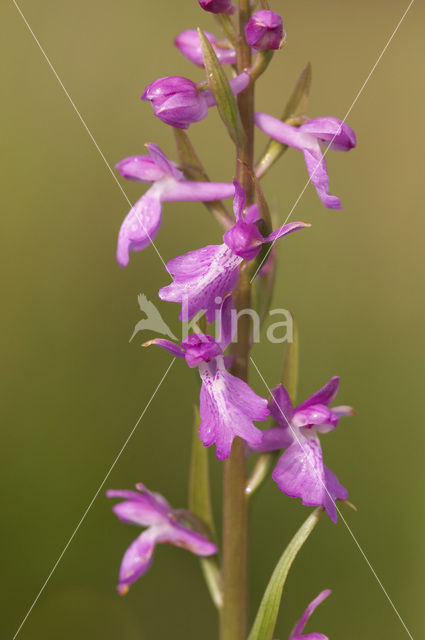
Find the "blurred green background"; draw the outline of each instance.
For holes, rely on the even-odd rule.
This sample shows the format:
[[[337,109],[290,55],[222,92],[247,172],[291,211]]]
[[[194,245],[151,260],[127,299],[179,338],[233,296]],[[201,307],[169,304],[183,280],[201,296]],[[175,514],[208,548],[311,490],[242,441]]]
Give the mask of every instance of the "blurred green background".
[[[2,112],[2,362],[2,596],[4,637],[11,639],[171,360],[166,352],[139,349],[143,336],[128,344],[134,325],[141,317],[136,295],[142,291],[155,302],[158,288],[169,281],[153,248],[132,256],[129,267],[120,271],[114,257],[117,230],[129,207],[11,1],[1,6]],[[342,197],[343,212],[326,211],[310,186],[292,216],[313,223],[313,228],[280,243],[278,284],[274,304],[294,311],[301,333],[301,400],[337,373],[343,377],[339,401],[354,405],[360,414],[323,439],[326,461],[348,488],[358,513],[342,508],[345,517],[414,637],[423,621],[424,579],[423,422],[424,337],[423,164],[424,130],[421,112],[425,91],[422,81],[424,7],[415,3],[348,119],[358,135],[358,149],[348,154],[328,153],[332,192]],[[199,9],[196,1],[22,0],[21,8],[110,164],[143,150],[144,141],[154,141],[175,159],[172,135],[139,98],[146,84],[159,76],[177,74],[203,77],[173,49],[173,39],[181,30],[199,25],[214,32],[214,21]],[[23,639],[216,639],[216,616],[201,580],[197,559],[184,551],[162,545],[151,571],[122,599],[115,592],[120,558],[138,529],[118,523],[102,490],[19,635]],[[307,114],[344,116],[408,4],[392,0],[301,2],[271,2],[283,16],[289,41],[258,85],[258,107],[277,116],[303,66],[311,60],[314,82]],[[275,636],[283,640],[307,603],[323,588],[333,588],[333,596],[316,612],[309,629],[347,640],[408,637],[342,522],[335,526],[323,519],[290,574]],[[175,507],[185,506],[195,376],[182,362],[176,362],[104,487],[129,488],[138,480],[165,494]],[[282,495],[270,480],[253,503],[250,554],[251,612],[255,609],[277,557],[309,510]],[[166,260],[221,237],[212,220],[200,204],[166,205],[157,247]],[[215,112],[190,130],[212,178],[229,181],[234,171],[233,152]],[[306,170],[300,153],[289,151],[264,180],[266,195],[283,220],[306,182]],[[263,343],[255,348],[255,357],[269,385],[276,385],[281,367],[281,348]],[[178,333],[177,305],[157,303],[167,323]],[[130,200],[138,199],[145,187],[121,181]],[[213,482],[217,512],[220,487],[219,465],[213,462]],[[259,393],[267,394],[254,371],[251,383]]]

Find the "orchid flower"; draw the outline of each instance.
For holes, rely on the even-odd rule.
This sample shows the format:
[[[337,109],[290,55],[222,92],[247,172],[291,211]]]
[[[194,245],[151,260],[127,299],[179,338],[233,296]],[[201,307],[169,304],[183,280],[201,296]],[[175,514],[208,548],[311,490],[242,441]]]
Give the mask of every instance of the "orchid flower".
[[[205,202],[223,199],[234,195],[234,185],[230,183],[194,182],[186,180],[175,164],[168,160],[160,148],[152,143],[146,144],[148,155],[127,157],[116,165],[121,175],[127,179],[143,182],[152,183],[151,187],[135,204],[125,218],[121,226],[118,237],[117,258],[118,264],[122,267],[129,265],[129,251],[140,251],[150,244],[155,237],[161,225],[161,202],[180,201],[198,201]]]
[[[302,499],[302,504],[309,506],[323,506],[333,522],[337,521],[335,499],[346,500],[348,496],[347,490],[340,484],[338,478],[323,464],[323,456],[318,434],[325,433],[335,429],[340,417],[355,414],[354,410],[348,406],[327,407],[335,398],[339,385],[339,377],[333,377],[326,385],[294,409],[285,387],[281,384],[272,391],[273,398],[269,404],[270,412],[280,426],[263,431],[261,444],[251,447],[257,451],[268,451],[286,449],[280,458],[273,472],[272,476],[281,491],[291,497],[298,497]]]
[[[323,150],[323,146],[339,151],[348,151],[356,146],[356,137],[353,131],[345,122],[333,117],[320,117],[309,121],[299,127],[295,127],[264,113],[256,112],[255,117],[255,124],[267,135],[281,143],[295,148],[302,151],[311,182],[315,187],[321,201],[327,208],[340,209],[342,205],[338,197],[329,194],[329,179]]]
[[[138,492],[126,490],[107,490],[107,498],[123,498],[124,502],[114,505],[113,511],[122,522],[139,525],[147,528],[128,548],[123,557],[120,569],[118,590],[123,595],[127,593],[131,584],[135,581],[149,569],[153,560],[154,549],[157,544],[165,543],[184,548],[199,556],[209,556],[217,553],[217,546],[198,533],[190,529],[181,522],[181,511],[172,509],[164,497],[157,493],[150,492],[143,484],[136,484]]]
[[[260,232],[257,223],[259,217],[257,205],[252,205],[243,213],[245,206],[245,193],[239,182],[235,181],[235,194],[233,206],[236,222],[223,236],[224,243],[219,245],[209,245],[175,258],[167,263],[167,269],[174,277],[174,281],[169,285],[160,289],[159,296],[162,300],[182,303],[181,320],[190,320],[199,310],[205,310],[208,323],[213,321],[216,308],[216,298],[223,299],[235,287],[238,277],[238,269],[243,260],[251,261],[258,255],[264,243],[272,242],[297,230],[311,225],[303,222],[293,222],[286,224],[264,238]]]
[[[174,44],[187,59],[194,64],[200,67],[204,67],[204,60],[201,43],[197,30],[185,30],[176,37]],[[204,34],[211,44],[221,65],[236,64],[236,53],[235,49],[222,46],[219,40],[214,34],[204,31]]]
[[[185,359],[190,368],[198,367],[202,383],[200,397],[200,410],[201,422],[199,432],[200,438],[204,446],[216,445],[216,454],[219,461],[229,457],[233,441],[237,436],[243,439],[251,446],[259,445],[262,439],[262,433],[252,422],[267,420],[269,413],[266,400],[260,397],[242,380],[230,374],[226,369],[224,351],[231,342],[236,325],[233,319],[234,312],[231,295],[222,302],[218,318],[219,328],[219,337],[217,341],[210,335],[194,333],[185,338],[180,345],[165,339],[153,339],[142,346],[155,344],[165,349],[177,357]]]

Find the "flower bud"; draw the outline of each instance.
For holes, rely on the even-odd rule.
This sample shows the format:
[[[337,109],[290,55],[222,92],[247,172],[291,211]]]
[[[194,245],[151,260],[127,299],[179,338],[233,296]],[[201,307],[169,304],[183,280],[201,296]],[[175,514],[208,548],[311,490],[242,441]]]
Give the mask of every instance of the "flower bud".
[[[216,14],[224,13],[225,14],[232,14],[236,11],[236,7],[232,4],[231,0],[198,0],[200,7],[206,11]]]
[[[258,50],[276,50],[283,46],[285,40],[285,36],[283,28],[282,18],[275,12],[268,10],[259,10],[253,14],[245,28],[246,39],[248,44]]]
[[[186,30],[179,34],[174,41],[175,45],[186,58],[193,63],[201,67],[204,67],[204,61],[201,44],[198,32],[195,30]],[[236,52],[234,48],[228,48],[221,46],[216,36],[205,31],[204,34],[213,47],[219,61],[223,65],[236,63]]]
[[[154,115],[161,119],[164,123],[183,129],[187,129],[191,123],[200,121],[207,115],[208,109],[208,104],[206,98],[198,90],[195,84],[189,79],[177,76],[159,78],[147,86],[142,95],[142,100],[150,101],[154,110]]]

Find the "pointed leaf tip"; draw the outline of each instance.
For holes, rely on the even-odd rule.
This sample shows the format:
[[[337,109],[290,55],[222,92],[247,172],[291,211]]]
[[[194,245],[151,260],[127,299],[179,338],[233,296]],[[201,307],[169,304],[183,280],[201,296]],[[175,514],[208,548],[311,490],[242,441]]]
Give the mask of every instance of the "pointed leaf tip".
[[[204,34],[202,30],[198,27],[197,31],[200,39],[208,83],[210,89],[215,99],[219,113],[228,130],[229,134],[234,141],[240,144],[243,140],[245,136],[236,100],[224,71],[211,44]]]

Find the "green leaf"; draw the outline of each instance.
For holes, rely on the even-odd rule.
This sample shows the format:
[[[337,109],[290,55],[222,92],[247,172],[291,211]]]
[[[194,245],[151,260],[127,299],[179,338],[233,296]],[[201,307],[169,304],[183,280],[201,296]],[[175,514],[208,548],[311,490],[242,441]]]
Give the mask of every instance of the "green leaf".
[[[277,618],[284,585],[290,568],[296,556],[314,528],[318,521],[323,511],[323,507],[317,507],[310,515],[292,539],[282,555],[272,575],[265,592],[251,631],[248,640],[272,640]]]
[[[311,64],[309,62],[301,73],[298,79],[286,105],[280,119],[294,125],[302,123],[302,119],[299,118],[304,112],[310,93],[312,74]],[[288,146],[274,140],[270,140],[261,158],[256,166],[256,174],[258,178],[263,176],[288,148]]]
[[[296,116],[304,113],[305,109],[310,93],[312,77],[312,70],[311,65],[309,62],[301,73],[296,83],[280,119],[284,121]]]
[[[193,146],[187,133],[181,129],[173,127],[180,167],[188,180],[197,181],[210,181],[208,176]],[[227,230],[233,219],[221,201],[214,201],[203,203],[223,229]]]
[[[198,407],[194,405],[194,424],[190,472],[189,489],[189,509],[197,517],[201,519],[206,526],[212,539],[216,537],[210,494],[208,451],[202,444],[199,438],[199,434],[200,416]],[[223,602],[221,584],[221,576],[216,558],[210,557],[200,558],[201,568],[212,599],[216,606],[220,608]]]
[[[299,333],[293,316],[291,313],[293,331],[292,332],[292,342],[287,341],[284,354],[282,374],[281,380],[289,395],[292,402],[295,403],[298,384],[299,372]]]
[[[243,141],[245,136],[235,96],[232,91],[226,76],[213,48],[201,29],[198,28],[198,32],[201,43],[202,49],[209,87],[215,98],[219,113],[228,130],[229,134],[236,144],[240,145]]]

